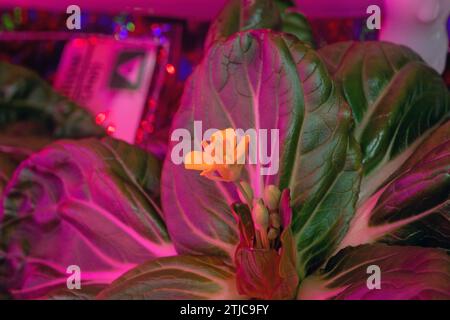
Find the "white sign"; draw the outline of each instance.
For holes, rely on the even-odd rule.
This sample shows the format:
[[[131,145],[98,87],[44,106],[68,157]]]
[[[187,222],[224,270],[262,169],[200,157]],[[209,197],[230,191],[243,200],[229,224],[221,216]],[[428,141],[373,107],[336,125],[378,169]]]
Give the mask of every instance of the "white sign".
[[[131,39],[118,41],[112,37],[90,37],[73,39],[66,46],[60,63],[55,81],[55,88],[90,111],[98,123],[105,127],[108,133],[117,138],[130,143],[134,142],[136,134],[146,101],[148,91],[155,69],[157,46],[152,40]]]

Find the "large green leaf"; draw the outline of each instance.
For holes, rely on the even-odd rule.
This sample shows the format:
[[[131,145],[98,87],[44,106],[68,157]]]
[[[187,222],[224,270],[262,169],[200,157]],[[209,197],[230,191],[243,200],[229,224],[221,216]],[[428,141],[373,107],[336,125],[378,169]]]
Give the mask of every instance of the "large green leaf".
[[[293,34],[299,39],[313,46],[314,42],[311,28],[305,16],[295,10],[293,5],[290,1],[270,0],[229,0],[218,16],[211,25],[208,34],[206,42],[206,48],[210,47],[213,43],[219,40],[224,40],[237,32],[258,29],[268,29]]]
[[[66,268],[72,265],[80,266],[82,287],[107,285],[123,273],[138,264],[155,257],[168,256],[175,254],[158,207],[160,164],[154,157],[140,149],[119,141],[108,138],[104,140],[91,139],[76,141],[63,140],[52,144],[22,162],[6,187],[0,210],[0,217],[4,218],[1,234],[1,244],[6,256],[10,289],[14,296],[24,298],[42,297],[51,291],[65,286],[67,277]]]
[[[298,169],[292,171],[291,189],[293,195],[299,195],[297,199],[293,199],[294,217],[292,228],[296,238],[298,254],[298,265],[301,279],[320,266],[334,251],[347,232],[351,218],[353,217],[358,196],[360,181],[360,154],[359,149],[355,142],[349,143],[347,158],[341,159],[346,150],[340,149],[340,144],[345,144],[345,139],[341,134],[329,135],[327,145],[318,144],[312,152],[304,154],[300,153],[298,161],[299,165]]]
[[[450,119],[440,127],[435,130],[418,146],[416,150],[391,177],[389,182],[367,200],[361,204],[353,220],[349,231],[340,247],[381,241],[389,243],[428,246],[435,246],[450,249]]]
[[[104,134],[103,130],[94,123],[93,118],[89,113],[55,92],[45,81],[39,78],[37,74],[26,69],[0,61],[0,195],[4,186],[11,176],[14,169],[19,163],[33,153],[52,141],[59,138],[79,138],[93,136],[100,136]]]
[[[294,37],[260,30],[240,33],[224,42],[218,41],[211,47],[202,63],[198,67],[187,84],[180,108],[174,119],[172,129],[186,128],[194,138],[194,121],[202,121],[203,130],[214,128],[219,129],[230,128],[279,130],[280,170],[278,175],[260,176],[260,165],[248,165],[242,179],[249,179],[256,197],[261,197],[264,185],[279,184],[281,189],[290,188],[294,212],[293,231],[299,253],[299,273],[301,277],[322,263],[333,251],[345,232],[347,223],[353,213],[359,186],[359,151],[356,143],[349,143],[352,123],[350,110],[343,100],[320,58],[311,48]],[[234,185],[207,180],[196,172],[185,170],[183,166],[174,164],[171,158],[167,156],[162,179],[162,201],[169,231],[179,252],[190,254],[222,255],[232,259],[237,241],[237,227],[230,210],[229,205],[238,200]],[[174,141],[169,148],[173,153],[178,142]]]
[[[326,46],[319,51],[330,71],[341,85],[345,97],[352,109],[356,122],[355,134],[362,147],[364,170],[366,175],[376,175],[379,168],[383,168],[388,162],[397,158],[406,159],[402,155],[409,147],[413,148],[417,146],[417,141],[426,136],[430,130],[440,123],[450,109],[449,93],[443,80],[433,69],[425,64],[417,54],[405,47],[388,43],[378,42],[345,42]],[[373,179],[366,183],[370,186],[378,186]]]
[[[308,44],[313,47],[315,47],[315,42],[311,25],[310,24],[306,17],[295,8],[295,4],[289,0],[274,0],[277,7],[280,13],[281,19],[281,27],[279,31],[290,34],[294,35],[300,40]]]
[[[183,300],[201,299],[222,300],[237,299],[242,298],[237,292],[235,286],[235,277],[234,270],[227,265],[220,259],[216,257],[200,256],[183,256],[162,258],[144,263],[131,270],[115,281],[98,295],[98,299],[114,299]]]
[[[324,270],[305,279],[299,290],[298,299],[316,300],[321,299],[368,300],[409,300],[422,299],[427,300],[442,299],[446,300],[450,299],[450,258],[445,250],[402,246],[389,246],[379,244],[359,246],[354,248],[349,247],[341,251],[328,262]],[[369,266],[378,266],[380,271],[380,289],[370,288],[366,284],[373,281],[368,278],[375,273]]]

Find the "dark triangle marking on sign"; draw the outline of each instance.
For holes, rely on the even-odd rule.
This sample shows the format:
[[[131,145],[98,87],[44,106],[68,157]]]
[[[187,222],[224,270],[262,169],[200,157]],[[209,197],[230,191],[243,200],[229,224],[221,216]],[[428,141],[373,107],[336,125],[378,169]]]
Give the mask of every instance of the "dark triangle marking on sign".
[[[145,51],[124,51],[119,54],[111,74],[110,83],[110,88],[117,89],[124,89],[135,90],[140,88],[142,80],[144,69],[146,55]]]

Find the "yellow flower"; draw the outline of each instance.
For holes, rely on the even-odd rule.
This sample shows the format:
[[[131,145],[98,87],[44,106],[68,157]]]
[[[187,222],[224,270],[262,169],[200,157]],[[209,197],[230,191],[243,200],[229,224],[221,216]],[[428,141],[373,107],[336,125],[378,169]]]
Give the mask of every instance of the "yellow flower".
[[[250,138],[247,134],[238,142],[237,136],[234,129],[229,128],[224,130],[218,131],[211,136],[210,143],[206,141],[202,141],[202,146],[204,151],[192,151],[187,154],[184,159],[185,169],[192,170],[202,171],[201,175],[215,181],[225,181],[230,182],[238,180],[244,165]]]

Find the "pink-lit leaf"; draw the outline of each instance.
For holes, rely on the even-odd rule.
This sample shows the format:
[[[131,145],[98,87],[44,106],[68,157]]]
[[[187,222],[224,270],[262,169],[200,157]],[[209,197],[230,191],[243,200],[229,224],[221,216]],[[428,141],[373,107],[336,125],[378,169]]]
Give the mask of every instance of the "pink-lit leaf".
[[[293,299],[295,295],[299,279],[297,274],[296,261],[296,249],[291,230],[288,228],[283,231],[281,238],[281,247],[279,250],[271,249],[261,249],[249,248],[242,245],[237,248],[235,257],[237,270],[236,279],[238,292],[243,295],[253,298],[260,299]]]
[[[43,296],[37,298],[37,299],[48,300],[94,300],[98,294],[100,292],[108,286],[108,284],[98,284],[88,285],[83,286],[79,289],[58,288],[47,293]]]
[[[392,176],[387,184],[367,200],[362,203],[352,221],[349,231],[340,246],[341,249],[348,245],[356,245],[378,241],[394,244],[428,246],[435,246],[450,249],[450,121],[447,121],[419,145],[416,150]]]
[[[35,132],[33,123],[29,122],[24,122],[20,123],[16,123],[3,126],[0,130],[0,195],[8,182],[17,166],[24,160],[34,152],[38,151],[46,145],[52,142],[53,138],[47,135],[43,135]]]
[[[441,299],[446,300],[450,299],[450,258],[446,251],[438,249],[402,246],[389,246],[381,244],[347,247],[329,260],[324,270],[306,278],[299,287],[298,299],[313,300],[333,299],[344,300],[430,300]],[[375,287],[379,278],[379,289]]]
[[[315,47],[316,43],[314,39],[313,31],[311,26],[308,20],[305,15],[298,11],[296,7],[295,3],[289,0],[274,0],[275,4],[276,5],[281,16],[281,28],[279,31],[286,33],[291,34],[295,36],[300,40],[308,44],[312,47]]]
[[[237,280],[238,292],[251,298],[275,300],[284,299],[291,299],[295,297],[295,292],[297,288],[298,280],[297,272],[295,268],[295,264],[287,266],[282,264],[281,254],[275,250],[269,249],[260,249],[246,248],[242,247],[237,249],[236,255],[237,273]],[[288,229],[287,233],[292,232]]]
[[[192,300],[208,299],[213,300],[228,299],[239,299],[244,298],[236,292],[234,270],[220,259],[216,257],[200,256],[182,256],[156,259],[138,266],[125,274],[115,281],[98,295],[98,299],[118,299],[179,300]]]
[[[91,139],[78,141],[60,141],[50,145],[21,163],[5,190],[2,206],[4,224],[1,231],[2,245],[7,255],[7,261],[11,282],[9,286],[14,296],[24,298],[41,297],[50,291],[66,285],[67,268],[72,265],[80,266],[82,286],[99,286],[110,283],[124,272],[138,264],[153,258],[175,254],[157,205],[159,186],[160,164],[154,157],[140,149],[119,141],[108,138],[104,140]]]
[[[223,41],[237,32],[253,29],[263,29],[278,28],[281,24],[281,18],[279,12],[274,4],[272,0],[267,1],[265,0],[248,1],[242,0],[228,0],[219,14],[213,21],[209,29],[206,41],[205,48],[208,48],[217,41]]]
[[[410,155],[393,175],[393,177],[397,176],[410,169],[418,163],[435,148],[443,143],[446,143],[450,141],[450,113],[437,127],[430,131],[430,133],[423,138],[414,150],[413,154]]]

